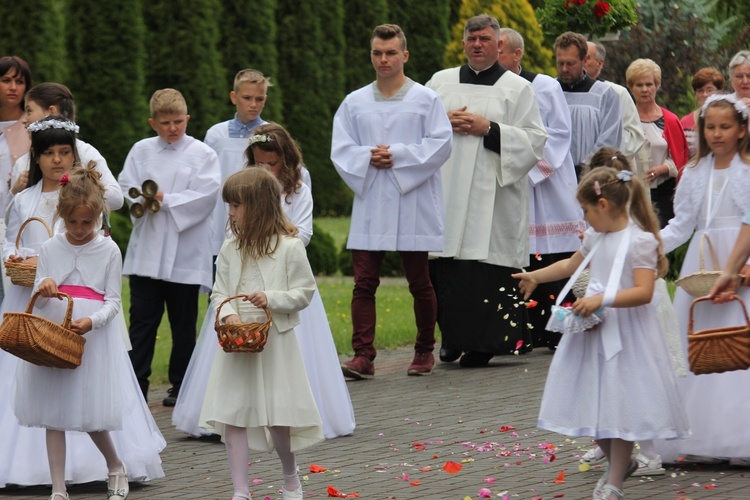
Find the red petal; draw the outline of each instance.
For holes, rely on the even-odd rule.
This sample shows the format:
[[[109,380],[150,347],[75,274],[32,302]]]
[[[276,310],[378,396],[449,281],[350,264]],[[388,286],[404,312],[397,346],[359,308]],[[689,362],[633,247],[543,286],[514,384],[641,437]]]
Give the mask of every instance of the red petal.
[[[463,466],[459,463],[451,461],[448,461],[444,464],[443,469],[444,471],[450,474],[453,474],[459,472],[462,468]]]

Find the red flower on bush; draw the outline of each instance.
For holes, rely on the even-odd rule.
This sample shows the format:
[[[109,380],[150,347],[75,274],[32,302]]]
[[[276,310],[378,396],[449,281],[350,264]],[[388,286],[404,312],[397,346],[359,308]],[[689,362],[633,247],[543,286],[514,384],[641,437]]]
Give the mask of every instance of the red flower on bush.
[[[610,6],[606,1],[600,0],[595,4],[594,9],[594,15],[598,18],[602,18],[610,12]]]

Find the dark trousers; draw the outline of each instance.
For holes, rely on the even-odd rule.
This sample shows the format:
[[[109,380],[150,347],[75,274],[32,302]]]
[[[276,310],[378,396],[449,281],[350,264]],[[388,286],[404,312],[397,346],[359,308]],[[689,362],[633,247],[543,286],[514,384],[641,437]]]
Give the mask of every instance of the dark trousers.
[[[199,285],[174,283],[140,276],[131,276],[129,280],[131,297],[130,318],[130,338],[132,345],[130,357],[137,378],[146,401],[157,333],[166,305],[168,317],[171,326],[172,344],[168,373],[170,383],[177,388],[181,385],[196,342],[196,326],[198,305]]]
[[[356,356],[364,356],[371,360],[375,360],[376,352],[374,345],[376,318],[375,294],[380,282],[379,275],[382,262],[385,252],[379,251],[352,250],[355,283],[351,308],[353,328],[352,345]],[[399,253],[411,294],[414,299],[414,308],[417,330],[415,352],[433,352],[435,341],[435,328],[437,316],[437,300],[429,276],[427,252],[416,252],[404,251]]]

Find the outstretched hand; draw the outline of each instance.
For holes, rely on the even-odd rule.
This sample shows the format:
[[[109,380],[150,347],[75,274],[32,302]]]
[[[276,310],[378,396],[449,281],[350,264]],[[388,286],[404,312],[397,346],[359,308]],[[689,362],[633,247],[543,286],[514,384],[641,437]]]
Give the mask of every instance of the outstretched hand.
[[[524,295],[524,300],[528,300],[535,288],[538,286],[539,282],[531,276],[531,273],[523,272],[517,273],[511,275],[512,278],[520,280],[519,289]]]

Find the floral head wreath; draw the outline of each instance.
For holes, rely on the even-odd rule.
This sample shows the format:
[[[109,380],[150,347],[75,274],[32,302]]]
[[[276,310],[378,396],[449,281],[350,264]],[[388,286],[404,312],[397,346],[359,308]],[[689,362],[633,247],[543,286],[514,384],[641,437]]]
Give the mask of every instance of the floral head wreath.
[[[707,98],[701,110],[700,117],[705,118],[706,111],[711,103],[719,101],[726,101],[733,105],[736,111],[742,116],[743,120],[748,120],[748,107],[743,100],[738,98],[735,94],[713,94]]]
[[[27,130],[33,133],[49,129],[51,128],[62,129],[76,133],[79,133],[79,126],[72,121],[52,119],[53,120],[43,120],[34,122],[27,126]]]
[[[257,135],[253,135],[248,138],[248,145],[251,146],[257,143],[264,142],[273,142],[273,137],[269,135],[263,134],[255,134]]]

